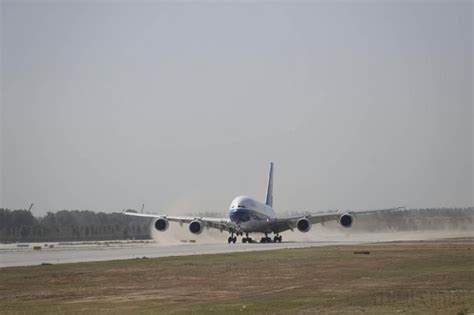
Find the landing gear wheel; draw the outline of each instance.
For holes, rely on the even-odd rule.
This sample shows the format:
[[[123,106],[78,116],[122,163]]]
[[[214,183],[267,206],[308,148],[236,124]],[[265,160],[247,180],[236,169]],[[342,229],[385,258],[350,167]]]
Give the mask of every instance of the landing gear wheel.
[[[228,238],[228,243],[230,244],[232,242],[233,238],[231,237]]]
[[[237,240],[237,237],[233,237],[232,242],[235,244]]]

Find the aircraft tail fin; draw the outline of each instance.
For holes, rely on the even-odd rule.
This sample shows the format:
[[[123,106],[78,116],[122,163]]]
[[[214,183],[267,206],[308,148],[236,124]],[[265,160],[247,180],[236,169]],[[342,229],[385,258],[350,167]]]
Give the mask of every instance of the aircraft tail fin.
[[[273,206],[273,162],[270,163],[270,168],[268,182],[267,191],[266,193],[265,204],[271,207]]]

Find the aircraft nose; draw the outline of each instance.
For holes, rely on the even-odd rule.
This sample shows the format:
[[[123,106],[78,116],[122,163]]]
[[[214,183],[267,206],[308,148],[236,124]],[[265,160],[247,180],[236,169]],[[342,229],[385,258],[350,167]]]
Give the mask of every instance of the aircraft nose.
[[[230,212],[230,217],[231,221],[239,223],[242,222],[246,222],[250,220],[250,217],[246,210],[240,209],[236,209]]]

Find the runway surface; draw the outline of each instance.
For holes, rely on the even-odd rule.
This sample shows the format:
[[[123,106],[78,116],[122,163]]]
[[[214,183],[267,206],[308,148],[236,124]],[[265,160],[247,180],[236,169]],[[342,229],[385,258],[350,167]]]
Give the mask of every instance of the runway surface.
[[[320,230],[310,233],[297,233],[285,235],[287,241],[280,243],[245,243],[227,244],[225,237],[219,234],[209,237],[195,238],[196,243],[183,243],[175,239],[160,239],[156,241],[112,241],[90,242],[1,244],[0,245],[0,267],[68,263],[92,261],[103,261],[110,260],[160,257],[238,252],[291,248],[314,247],[337,245],[361,244],[396,241],[419,240],[429,240],[449,238],[470,237],[474,236],[471,231],[454,232],[450,231],[397,232],[375,233],[343,233],[336,231],[318,229]],[[35,250],[34,247],[41,248]]]
[[[17,247],[17,244],[0,245],[0,267],[16,266],[39,265],[45,263],[51,264],[124,259],[130,259],[146,257],[150,258],[155,257],[207,254],[264,250],[269,250],[289,248],[296,248],[345,244],[353,244],[362,243],[359,241],[354,242],[348,241],[337,241],[329,242],[326,241],[322,242],[290,242],[263,244],[258,243],[248,244],[239,243],[233,244],[189,244],[162,245],[151,242],[147,243],[135,243],[121,242],[105,243],[107,242],[86,244],[84,243],[70,243],[63,245],[56,243],[49,243],[46,247],[44,243],[38,244],[28,244],[28,247]],[[40,246],[42,250],[34,250],[32,246]],[[55,248],[48,248],[52,244]]]

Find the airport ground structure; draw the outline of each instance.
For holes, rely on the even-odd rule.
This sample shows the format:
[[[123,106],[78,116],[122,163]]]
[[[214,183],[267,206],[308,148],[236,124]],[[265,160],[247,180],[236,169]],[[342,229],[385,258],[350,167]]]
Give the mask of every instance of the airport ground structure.
[[[471,314],[474,310],[474,238],[461,238],[430,241],[417,241],[333,246],[176,257],[148,258],[67,264],[48,264],[25,267],[9,267],[0,269],[0,313],[11,314],[91,313],[198,314],[447,314]]]
[[[48,212],[44,217],[35,217],[29,210],[16,210],[0,209],[0,243],[31,242],[95,241],[110,240],[151,239],[150,230],[153,219],[145,218],[127,217],[120,213],[106,213],[83,210]],[[409,209],[402,211],[361,215],[350,230],[356,231],[372,232],[385,231],[450,230],[470,230],[474,225],[474,207],[466,208]],[[196,217],[205,216],[219,216],[219,213],[196,213]]]

